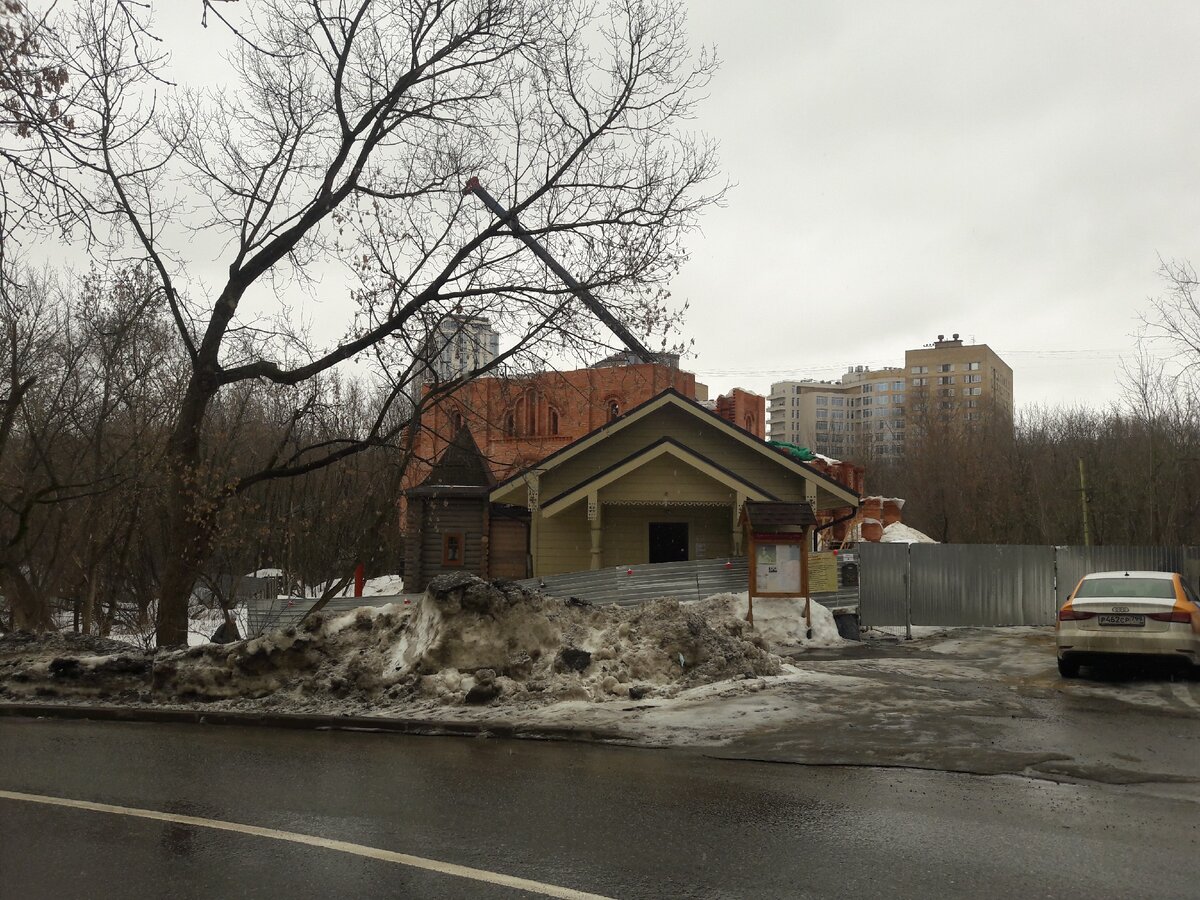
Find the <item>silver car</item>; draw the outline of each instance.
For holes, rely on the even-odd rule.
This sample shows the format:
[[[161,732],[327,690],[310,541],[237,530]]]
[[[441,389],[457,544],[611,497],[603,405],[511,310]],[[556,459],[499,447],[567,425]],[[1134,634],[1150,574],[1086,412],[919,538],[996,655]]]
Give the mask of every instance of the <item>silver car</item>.
[[[1057,615],[1056,630],[1059,673],[1066,678],[1077,677],[1081,666],[1137,656],[1163,658],[1200,665],[1200,598],[1178,573],[1139,571],[1090,573],[1083,578]]]

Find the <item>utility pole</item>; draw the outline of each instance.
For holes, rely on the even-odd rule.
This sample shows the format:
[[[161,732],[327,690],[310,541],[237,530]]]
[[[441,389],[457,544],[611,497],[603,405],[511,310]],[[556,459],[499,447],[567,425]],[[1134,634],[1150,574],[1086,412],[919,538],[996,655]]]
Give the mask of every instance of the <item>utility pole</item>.
[[[1083,541],[1085,547],[1090,546],[1089,515],[1088,504],[1088,495],[1086,486],[1085,467],[1083,458],[1079,456],[1078,460],[1083,523]]]

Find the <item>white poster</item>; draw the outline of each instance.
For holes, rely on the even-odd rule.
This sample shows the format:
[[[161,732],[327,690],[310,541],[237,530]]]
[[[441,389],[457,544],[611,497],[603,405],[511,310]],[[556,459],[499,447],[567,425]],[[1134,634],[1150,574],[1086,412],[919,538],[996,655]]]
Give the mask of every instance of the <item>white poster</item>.
[[[801,594],[801,545],[796,543],[785,544],[756,544],[756,591],[763,593],[776,593]]]

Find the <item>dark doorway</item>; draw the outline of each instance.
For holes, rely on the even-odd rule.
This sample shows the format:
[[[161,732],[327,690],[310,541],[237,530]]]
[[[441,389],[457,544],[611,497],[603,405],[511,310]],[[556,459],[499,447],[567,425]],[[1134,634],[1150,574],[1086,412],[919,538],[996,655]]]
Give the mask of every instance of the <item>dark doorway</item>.
[[[649,563],[684,561],[689,559],[688,546],[688,524],[674,522],[660,523],[650,522],[649,527]]]

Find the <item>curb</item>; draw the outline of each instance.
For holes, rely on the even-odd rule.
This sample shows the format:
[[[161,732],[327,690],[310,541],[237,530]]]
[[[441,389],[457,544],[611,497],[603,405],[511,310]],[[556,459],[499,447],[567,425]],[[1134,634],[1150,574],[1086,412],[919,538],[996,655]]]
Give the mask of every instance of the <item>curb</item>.
[[[256,727],[324,731],[346,731],[431,736],[453,736],[598,743],[630,743],[631,739],[620,732],[589,728],[575,728],[567,726],[525,725],[506,721],[468,722],[428,719],[225,711],[111,706],[81,706],[52,704],[0,703],[0,717],[79,719],[97,721],[138,722]]]

